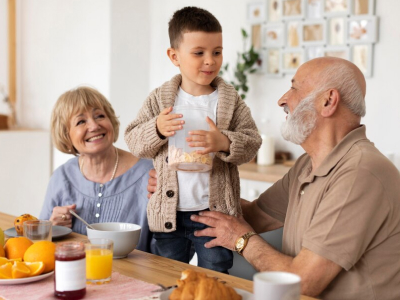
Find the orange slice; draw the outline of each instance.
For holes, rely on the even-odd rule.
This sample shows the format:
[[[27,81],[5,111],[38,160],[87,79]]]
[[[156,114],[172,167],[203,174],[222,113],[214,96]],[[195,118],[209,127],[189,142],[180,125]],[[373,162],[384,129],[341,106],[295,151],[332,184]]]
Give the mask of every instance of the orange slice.
[[[45,266],[43,262],[25,262],[26,266],[30,269],[30,273],[29,275],[30,277],[35,276],[42,274],[45,268]]]
[[[12,258],[14,259],[9,259],[10,262],[19,261],[17,262],[22,262],[22,258]]]
[[[11,261],[4,257],[0,257],[0,266],[1,266],[7,263],[11,263]]]
[[[14,261],[14,263],[12,266],[12,278],[22,278],[30,276],[31,271],[30,270],[25,263],[16,261]]]
[[[0,267],[0,279],[11,279],[12,277],[12,265],[11,263],[7,263],[1,266]]]

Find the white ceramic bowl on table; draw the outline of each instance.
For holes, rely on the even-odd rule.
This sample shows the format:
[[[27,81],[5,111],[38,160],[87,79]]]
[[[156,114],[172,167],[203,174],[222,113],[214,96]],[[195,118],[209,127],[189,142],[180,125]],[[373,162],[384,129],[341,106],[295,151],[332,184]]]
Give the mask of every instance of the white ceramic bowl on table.
[[[109,239],[114,242],[113,258],[124,258],[131,252],[135,249],[139,241],[141,229],[141,226],[136,224],[128,223],[111,222],[109,223],[100,223],[90,224],[94,229],[87,228],[87,234],[88,238],[100,238]]]

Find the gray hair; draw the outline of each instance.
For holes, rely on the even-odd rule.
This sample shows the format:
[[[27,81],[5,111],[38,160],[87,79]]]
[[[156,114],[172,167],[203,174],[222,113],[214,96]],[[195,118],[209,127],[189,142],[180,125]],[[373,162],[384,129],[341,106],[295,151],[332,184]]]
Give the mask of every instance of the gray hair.
[[[322,86],[317,90],[324,91],[328,89],[333,88],[337,89],[339,92],[344,105],[354,114],[361,117],[364,117],[366,113],[365,96],[362,87],[357,79],[356,71],[345,64],[341,63],[333,63],[328,66],[322,71],[321,78]]]

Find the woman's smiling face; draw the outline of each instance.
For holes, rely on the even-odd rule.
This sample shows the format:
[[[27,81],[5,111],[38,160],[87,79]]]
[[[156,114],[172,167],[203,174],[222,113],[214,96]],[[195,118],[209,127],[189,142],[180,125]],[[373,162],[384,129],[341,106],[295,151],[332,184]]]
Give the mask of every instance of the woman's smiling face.
[[[104,111],[98,108],[89,107],[87,110],[78,112],[71,116],[69,134],[71,141],[78,153],[86,155],[95,155],[107,150],[113,144],[114,138],[114,132],[112,124],[110,120]]]

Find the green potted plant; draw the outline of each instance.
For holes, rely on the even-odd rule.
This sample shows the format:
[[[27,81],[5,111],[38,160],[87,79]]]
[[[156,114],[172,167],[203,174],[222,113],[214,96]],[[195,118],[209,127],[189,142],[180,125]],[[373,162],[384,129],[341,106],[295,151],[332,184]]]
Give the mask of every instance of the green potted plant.
[[[237,52],[237,61],[235,67],[233,71],[234,79],[232,80],[226,80],[233,85],[240,95],[243,100],[246,98],[246,94],[249,90],[248,83],[248,75],[256,72],[258,67],[260,63],[260,57],[258,53],[254,49],[252,45],[249,50],[246,51],[247,40],[249,37],[247,33],[244,29],[241,29],[242,36],[243,42],[243,52]],[[227,63],[220,69],[220,74],[223,78],[227,74],[229,77],[229,63]]]

